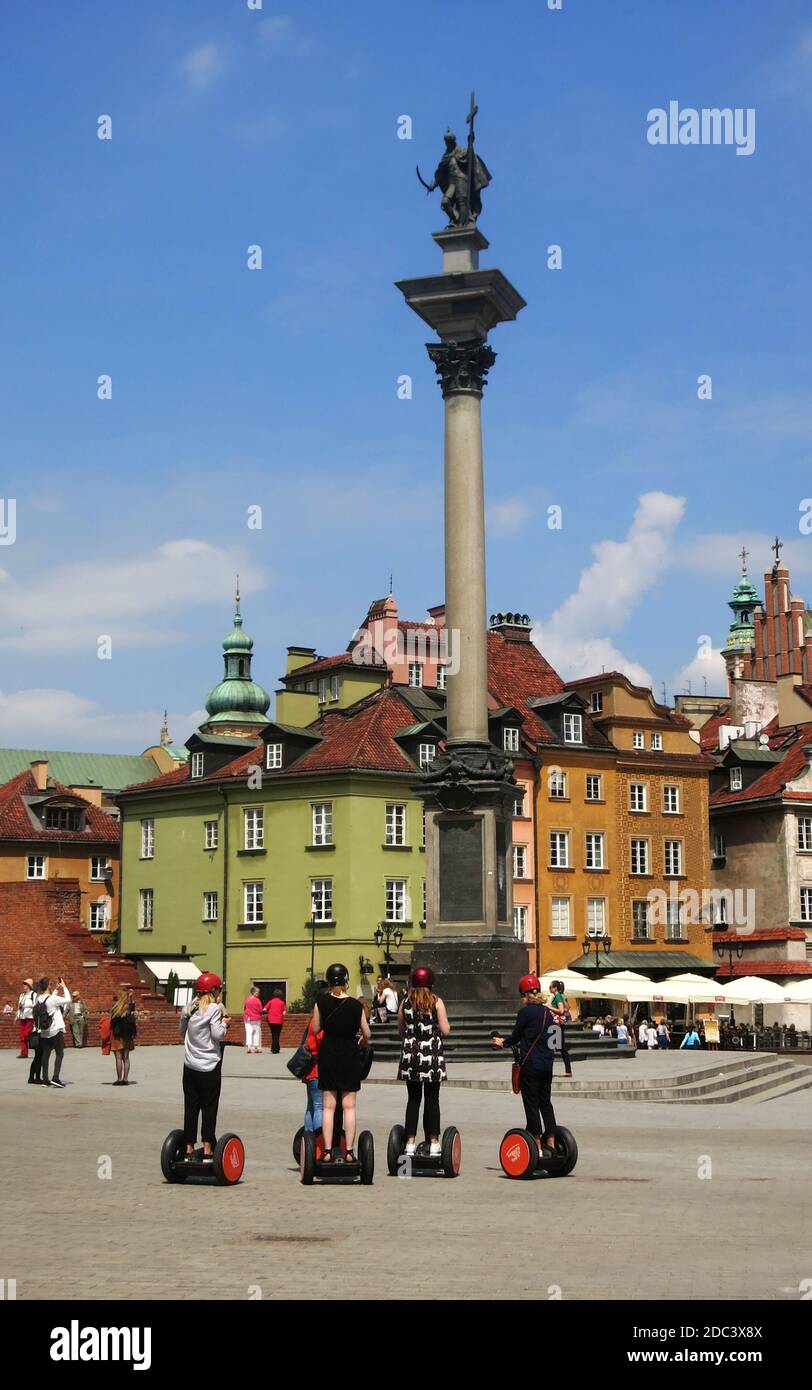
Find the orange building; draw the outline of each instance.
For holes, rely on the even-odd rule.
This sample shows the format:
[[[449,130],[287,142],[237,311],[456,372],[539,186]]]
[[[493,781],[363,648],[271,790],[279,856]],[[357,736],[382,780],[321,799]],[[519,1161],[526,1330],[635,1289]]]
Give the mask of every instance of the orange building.
[[[34,761],[29,770],[18,774],[0,787],[0,882],[52,881],[58,879],[79,880],[82,924],[94,932],[114,931],[118,925],[120,828],[118,820],[101,808],[102,791],[100,787],[67,787],[49,777],[47,761]]]
[[[701,912],[709,888],[708,781],[713,762],[699,751],[688,720],[654,701],[651,691],[634,685],[622,674],[613,672],[568,683],[560,694],[529,702],[553,738],[542,751],[537,806],[541,965],[545,973],[567,967],[583,971],[632,969],[656,978],[688,970],[713,975],[711,944]]]

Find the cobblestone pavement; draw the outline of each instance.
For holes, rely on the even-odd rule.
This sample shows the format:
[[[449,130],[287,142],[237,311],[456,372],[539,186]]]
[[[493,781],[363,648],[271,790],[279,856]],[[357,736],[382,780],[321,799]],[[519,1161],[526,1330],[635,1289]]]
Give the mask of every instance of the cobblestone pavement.
[[[27,1086],[27,1068],[8,1051],[0,1053],[4,1179],[0,1201],[0,1277],[17,1280],[17,1300],[77,1298],[274,1299],[308,1289],[318,1297],[395,1299],[518,1298],[610,1299],[794,1299],[802,1280],[812,1278],[808,1177],[812,1090],[767,1103],[685,1107],[568,1100],[557,1117],[577,1134],[581,1157],[570,1178],[526,1183],[505,1180],[498,1165],[497,1144],[505,1129],[521,1122],[521,1107],[511,1092],[447,1090],[442,1120],[456,1123],[463,1135],[463,1167],[459,1179],[388,1177],[384,1151],[390,1124],[402,1121],[402,1085],[367,1086],[360,1097],[360,1116],[375,1135],[377,1165],[374,1186],[301,1187],[289,1147],[304,1110],[303,1089],[284,1069],[285,1057],[251,1057],[227,1048],[219,1128],[240,1132],[248,1150],[245,1179],[237,1188],[165,1185],[159,1169],[160,1143],[181,1118],[180,1048],[136,1050],[129,1088],[114,1088],[114,1062],[94,1050],[65,1053],[65,1091]],[[102,1177],[107,1156],[113,1176]]]

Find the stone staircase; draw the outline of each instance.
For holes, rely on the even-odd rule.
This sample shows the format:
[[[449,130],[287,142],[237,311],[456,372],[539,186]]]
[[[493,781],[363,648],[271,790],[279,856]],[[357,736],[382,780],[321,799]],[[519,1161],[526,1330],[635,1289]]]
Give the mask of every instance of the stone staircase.
[[[505,1065],[505,1053],[493,1047],[490,1036],[491,1030],[497,1029],[505,1037],[511,1032],[515,1021],[516,1009],[495,1005],[488,1013],[458,1006],[449,1008],[451,1036],[444,1040],[444,1052],[449,1061],[457,1063],[476,1062],[496,1062]],[[576,1025],[565,1025],[565,1037],[573,1064],[588,1059],[602,1059],[632,1058],[634,1054],[630,1049],[619,1047],[616,1039],[602,1037],[583,1030]],[[394,1021],[383,1024],[372,1024],[373,1043],[377,1062],[398,1061],[400,1054],[400,1043]]]

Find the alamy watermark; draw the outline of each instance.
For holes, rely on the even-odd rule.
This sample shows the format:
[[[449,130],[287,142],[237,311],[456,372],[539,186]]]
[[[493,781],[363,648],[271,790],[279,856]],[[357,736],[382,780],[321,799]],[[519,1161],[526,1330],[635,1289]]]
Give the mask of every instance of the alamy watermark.
[[[756,150],[756,108],[681,108],[679,101],[671,100],[667,108],[651,108],[647,114],[648,128],[646,138],[650,145],[736,145],[736,156],[749,156]]]
[[[377,619],[367,628],[359,628],[353,635],[351,657],[353,663],[359,665],[373,665],[382,662],[391,667],[403,661],[422,665],[433,663],[444,667],[447,676],[456,675],[460,668],[460,635],[458,629],[449,629],[443,626],[408,629],[404,632]]]

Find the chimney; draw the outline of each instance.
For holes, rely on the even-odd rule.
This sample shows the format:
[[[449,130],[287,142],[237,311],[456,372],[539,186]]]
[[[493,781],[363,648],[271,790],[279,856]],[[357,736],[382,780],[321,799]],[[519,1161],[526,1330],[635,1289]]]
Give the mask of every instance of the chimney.
[[[70,790],[81,796],[84,800],[97,807],[102,808],[103,788],[95,784],[70,784]]]
[[[445,603],[429,608],[427,611],[431,622],[438,627],[445,627]]]
[[[289,675],[299,668],[303,666],[307,665],[316,660],[316,649],[297,646],[292,646],[287,648],[287,661],[286,674]]]
[[[49,764],[47,759],[37,759],[32,761],[30,765],[34,777],[37,790],[43,792],[47,790],[48,774],[48,768]]]
[[[504,613],[491,614],[489,624],[490,630],[501,633],[506,640],[515,641],[530,642],[532,625],[530,617],[526,614],[514,613]]]

